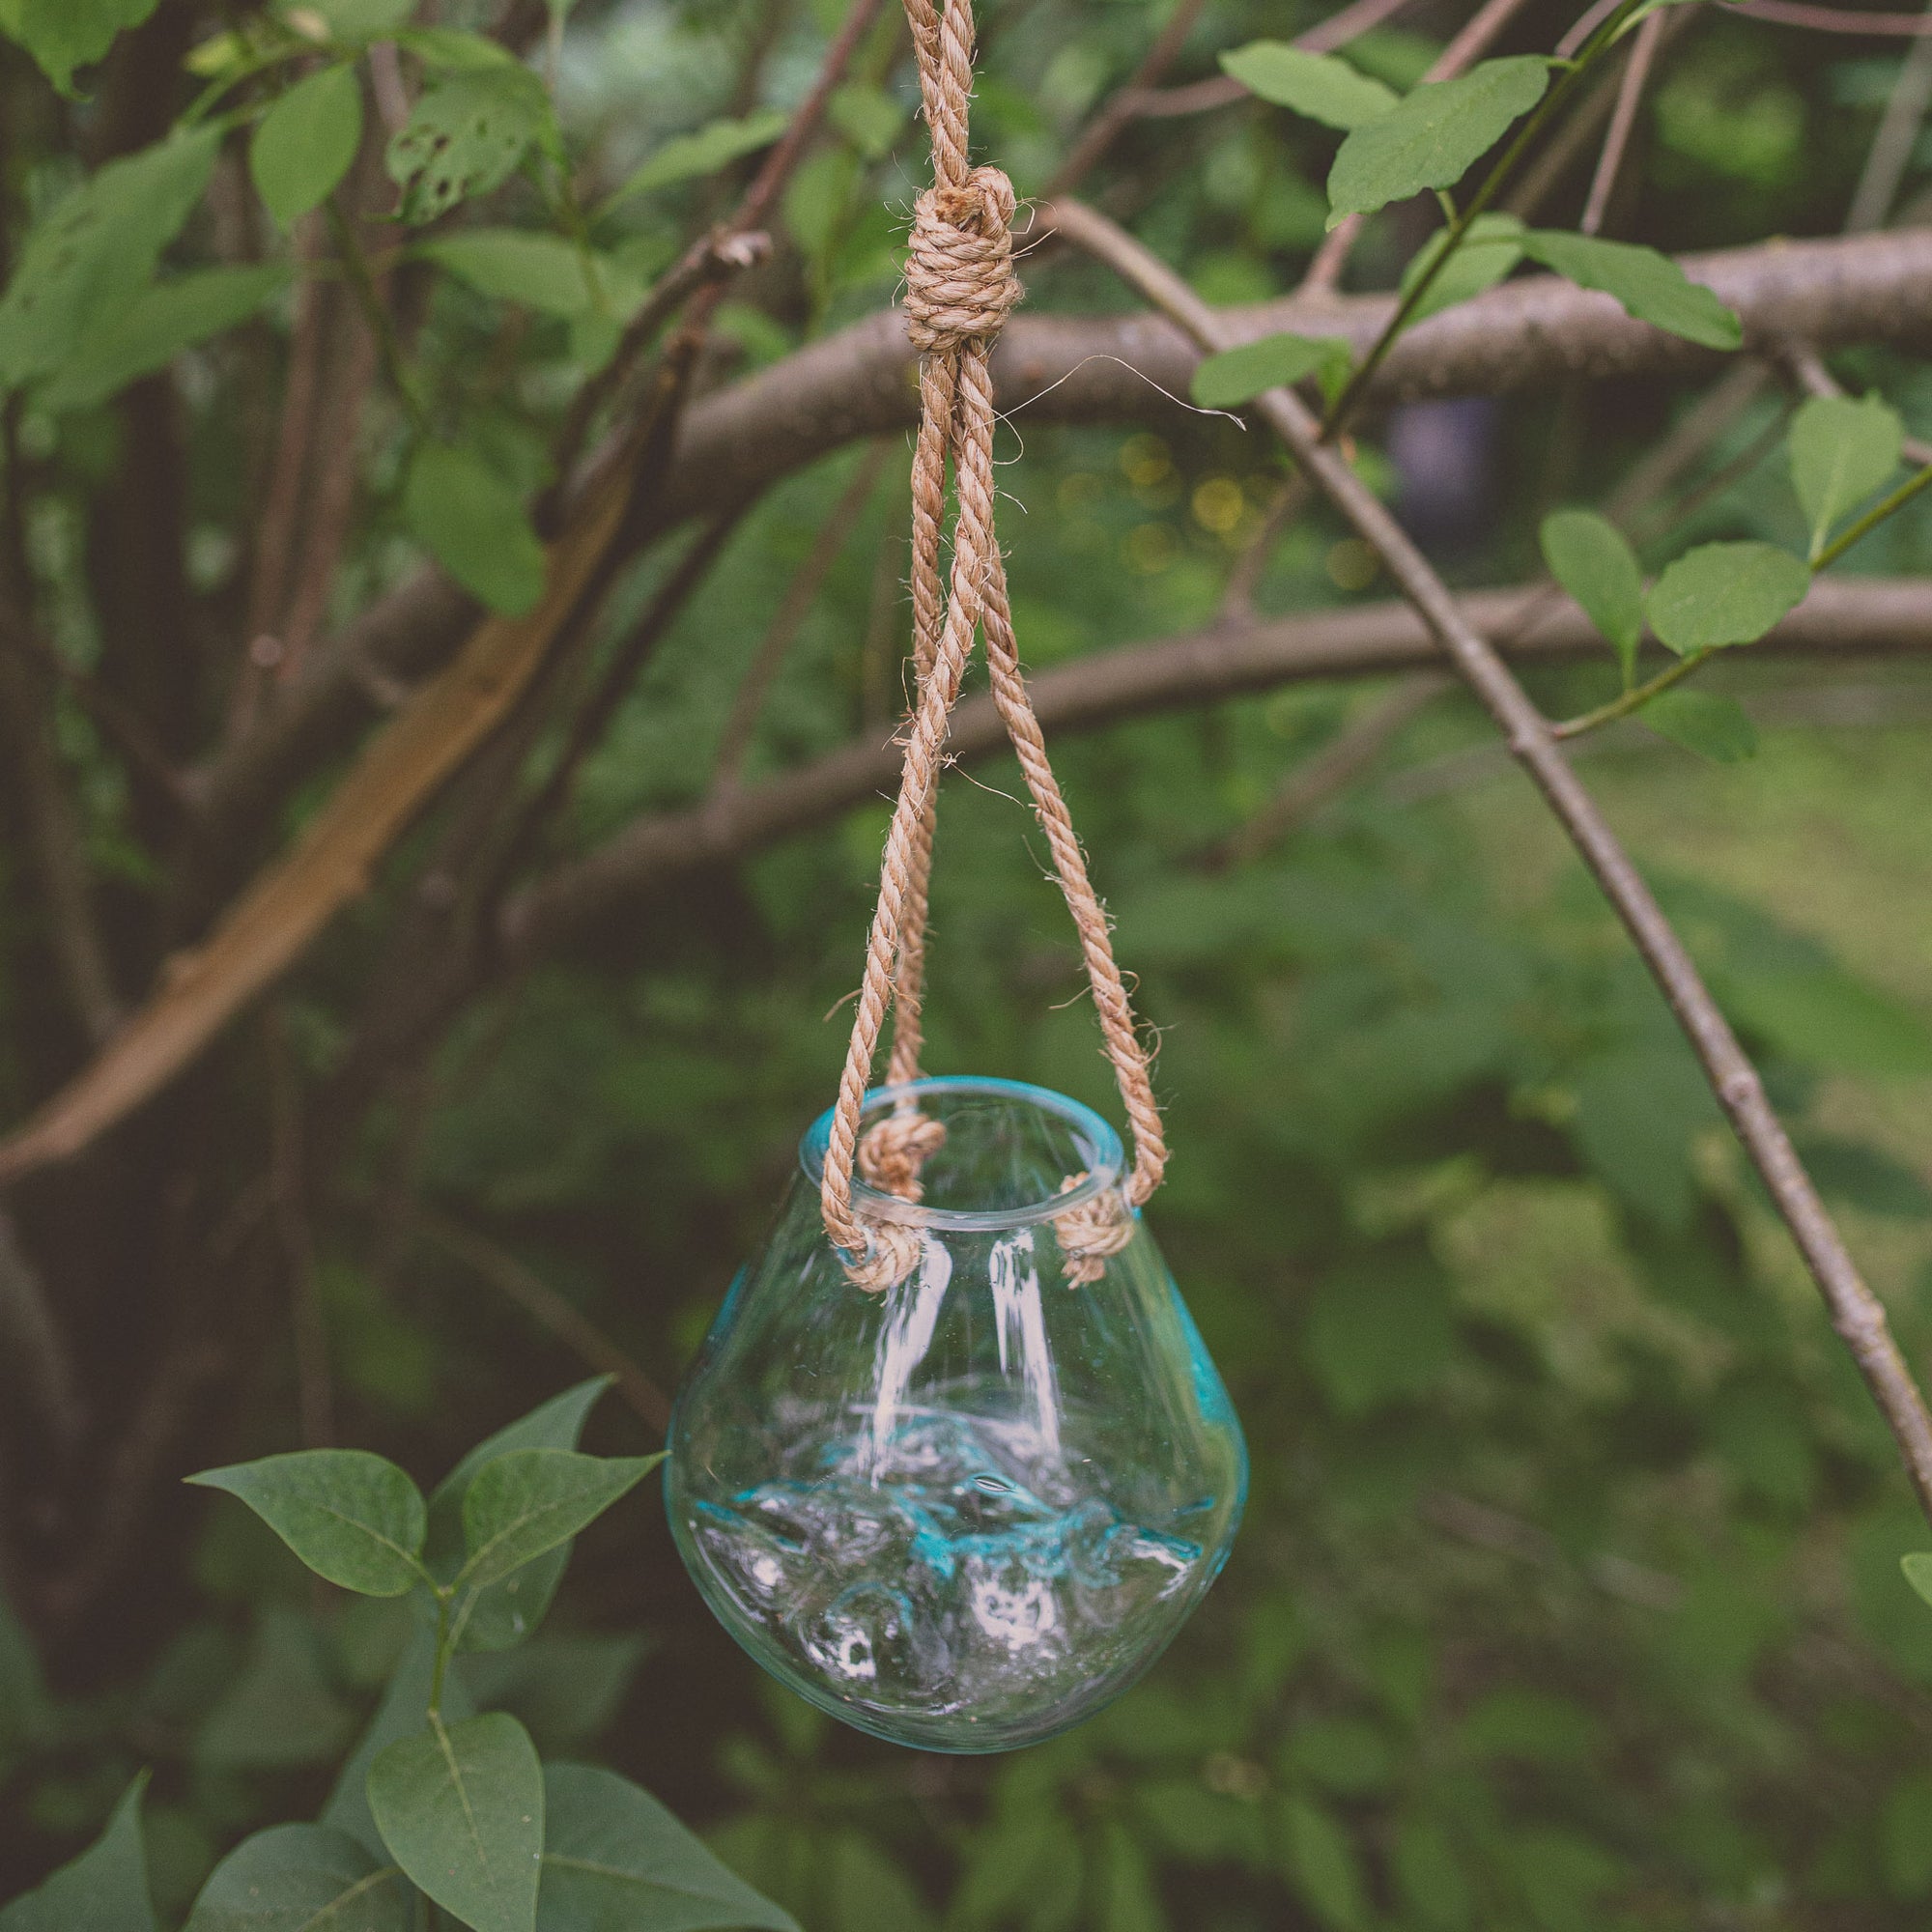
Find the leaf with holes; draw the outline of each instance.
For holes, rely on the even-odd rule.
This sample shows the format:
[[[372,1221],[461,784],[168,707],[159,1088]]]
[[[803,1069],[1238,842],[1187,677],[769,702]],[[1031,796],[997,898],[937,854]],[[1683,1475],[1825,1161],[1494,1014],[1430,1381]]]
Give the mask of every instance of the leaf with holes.
[[[799,1932],[793,1917],[734,1875],[698,1838],[646,1792],[611,1772],[577,1764],[556,1764],[544,1770],[547,1827],[538,1915],[539,1932],[614,1932],[621,1927],[651,1927],[653,1932],[711,1932],[711,1928],[762,1928],[764,1932]]]
[[[1571,282],[1613,297],[1632,317],[1709,349],[1737,350],[1743,339],[1741,321],[1710,289],[1690,281],[1673,260],[1651,248],[1561,231],[1526,230],[1522,237],[1522,252]]]
[[[412,1932],[416,1895],[396,1864],[377,1861],[354,1838],[322,1825],[286,1824],[253,1833],[217,1865],[196,1899],[184,1932]]]
[[[148,1889],[146,1859],[139,1811],[148,1777],[144,1771],[125,1793],[100,1836],[81,1855],[53,1873],[40,1887],[0,1909],[0,1932],[156,1932],[156,1921]]]
[[[227,1491],[248,1504],[314,1572],[343,1587],[375,1597],[401,1595],[419,1580],[426,1521],[424,1499],[405,1472],[381,1457],[365,1451],[326,1449],[293,1453],[203,1472],[185,1479],[192,1484]]]
[[[1632,548],[1616,527],[1595,512],[1574,509],[1555,512],[1544,520],[1540,534],[1542,552],[1550,572],[1616,651],[1627,686],[1633,681],[1644,622],[1641,572]]]
[[[346,175],[360,143],[363,121],[362,91],[354,67],[339,65],[309,75],[293,86],[275,101],[257,128],[249,151],[250,174],[263,202],[283,230],[325,201]]]
[[[375,1760],[368,1775],[368,1800],[375,1822],[392,1858],[427,1895],[476,1932],[534,1932],[545,1831],[544,1780],[536,1750],[522,1724],[505,1713],[494,1713],[450,1725],[432,1720],[430,1729],[387,1747]]]
[[[770,146],[783,131],[789,117],[780,110],[764,110],[740,119],[719,119],[689,134],[674,138],[657,149],[609,198],[600,213],[605,213],[632,197],[712,173],[745,156]]]
[[[455,581],[492,610],[508,616],[526,615],[541,599],[545,583],[546,554],[516,492],[481,456],[466,448],[425,442],[411,463],[403,493],[403,515],[410,529]]]
[[[1292,385],[1312,374],[1319,376],[1325,391],[1346,379],[1352,357],[1352,345],[1342,337],[1309,337],[1284,332],[1205,357],[1195,370],[1189,389],[1195,404],[1208,409],[1236,409],[1272,388]]]
[[[1431,188],[1451,188],[1548,90],[1549,63],[1544,56],[1518,56],[1486,62],[1455,79],[1420,85],[1388,113],[1354,129],[1341,147],[1328,177],[1331,229],[1350,213],[1370,213]]]
[[[1809,554],[1814,559],[1823,550],[1833,524],[1887,482],[1900,462],[1903,433],[1899,415],[1876,394],[1857,400],[1847,397],[1812,397],[1797,411],[1789,430],[1788,446],[1792,482],[1809,526]]]
[[[1811,578],[1805,563],[1777,547],[1758,541],[1711,543],[1692,550],[1668,566],[1649,592],[1646,608],[1651,628],[1662,642],[1678,653],[1749,643],[1764,636],[1805,596]]]
[[[102,59],[121,31],[142,24],[155,11],[158,0],[20,0],[13,9],[0,14],[0,28],[22,43],[59,93],[71,96],[73,71]]]
[[[398,212],[403,220],[417,225],[436,219],[466,199],[488,193],[507,180],[534,145],[554,153],[559,145],[551,102],[539,77],[518,65],[489,66],[440,79],[418,99],[407,125],[391,139],[386,156],[387,172],[403,190]]]
[[[1719,764],[1738,763],[1756,755],[1760,741],[1753,722],[1735,699],[1702,692],[1670,689],[1650,699],[1636,715],[1651,730],[1695,754]]]
[[[163,247],[179,233],[208,184],[220,143],[217,128],[178,135],[104,167],[57,205],[29,234],[0,303],[0,393],[61,366],[99,318],[124,306],[150,278]]]
[[[631,1490],[664,1460],[662,1453],[642,1458],[604,1459],[561,1449],[536,1448],[511,1452],[484,1464],[468,1487],[462,1507],[468,1559],[457,1578],[458,1587],[482,1588],[503,1579],[527,1562],[568,1541]]]
[[[56,412],[94,407],[135,380],[166,366],[186,350],[241,325],[288,283],[290,270],[285,264],[197,270],[142,290],[83,337],[69,359],[34,392],[38,405]]]
[[[1330,128],[1348,131],[1381,118],[1397,106],[1400,98],[1393,90],[1335,56],[1309,53],[1281,41],[1262,40],[1220,55],[1223,70],[1263,100],[1285,107]]]

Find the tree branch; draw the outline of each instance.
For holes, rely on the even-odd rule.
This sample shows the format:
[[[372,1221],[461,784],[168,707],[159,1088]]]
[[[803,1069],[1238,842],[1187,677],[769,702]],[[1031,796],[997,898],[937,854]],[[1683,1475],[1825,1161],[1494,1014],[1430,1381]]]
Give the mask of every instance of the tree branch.
[[[1041,725],[1059,737],[1151,714],[1215,703],[1302,682],[1439,668],[1442,655],[1422,620],[1406,602],[1383,602],[1284,619],[1227,621],[1199,632],[1094,654],[1041,672],[1029,686]],[[704,867],[732,863],[894,789],[902,762],[902,747],[884,737],[855,742],[774,779],[689,809],[641,817],[597,849],[526,887],[505,904],[498,945],[513,970],[562,950],[605,920]],[[1804,603],[1750,652],[1849,659],[1932,651],[1932,634],[1925,622],[1932,579],[1820,579]],[[1544,585],[1478,593],[1460,602],[1468,624],[1508,641],[1511,661],[1533,666],[1609,659],[1602,639],[1576,605]],[[1005,753],[1009,742],[989,696],[963,701],[953,716],[948,754],[968,763]]]
[[[1700,976],[1688,951],[1564,755],[1546,720],[1482,632],[1473,626],[1406,534],[1337,452],[1321,443],[1317,420],[1292,390],[1276,388],[1255,406],[1288,444],[1297,463],[1378,554],[1443,651],[1491,714],[1620,918],[1677,1017],[1718,1098],[1790,1232],[1893,1438],[1923,1510],[1932,1518],[1932,1416],[1891,1335],[1883,1305],[1865,1283],[1766,1094],[1761,1080]],[[1181,324],[1205,351],[1220,351],[1232,342],[1222,323],[1179,279],[1120,228],[1076,204],[1062,204],[1042,214]]]

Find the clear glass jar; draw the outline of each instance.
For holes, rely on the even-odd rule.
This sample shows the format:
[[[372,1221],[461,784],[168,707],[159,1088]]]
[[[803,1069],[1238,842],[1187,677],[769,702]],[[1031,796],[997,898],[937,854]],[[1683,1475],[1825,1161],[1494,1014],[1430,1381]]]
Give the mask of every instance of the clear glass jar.
[[[713,1611],[758,1662],[803,1696],[864,1731],[928,1750],[987,1751],[1037,1742],[1088,1717],[1145,1672],[1208,1588],[1228,1553],[1246,1493],[1246,1446],[1220,1377],[1144,1223],[1094,1283],[1068,1285],[1054,1220],[1120,1180],[1122,1150],[1114,1129],[1086,1106],[1034,1086],[962,1076],[878,1090],[867,1096],[863,1127],[909,1101],[947,1128],[916,1204],[854,1183],[857,1213],[918,1228],[920,1263],[899,1286],[873,1295],[852,1285],[821,1221],[819,1190],[831,1114],[813,1124],[768,1244],[735,1280],[675,1404],[666,1479],[669,1519],[686,1565]]]

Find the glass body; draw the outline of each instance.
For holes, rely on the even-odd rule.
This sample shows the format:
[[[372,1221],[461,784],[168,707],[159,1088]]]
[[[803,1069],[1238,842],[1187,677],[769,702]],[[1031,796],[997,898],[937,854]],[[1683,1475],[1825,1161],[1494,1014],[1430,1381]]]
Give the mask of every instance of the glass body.
[[[810,1701],[868,1733],[931,1750],[990,1751],[1038,1741],[1086,1718],[1145,1672],[1208,1589],[1227,1555],[1246,1493],[1246,1447],[1223,1383],[1145,1225],[1092,1285],[1068,1285],[1052,1217],[1120,1178],[1121,1142],[1097,1114],[1048,1091],[994,1079],[933,1079],[868,1094],[864,1128],[907,1095],[949,1130],[915,1205],[854,1184],[860,1215],[918,1226],[921,1262],[898,1287],[875,1295],[851,1285],[821,1223],[819,1190],[830,1115],[813,1125],[766,1249],[739,1274],[676,1401],[666,1477],[668,1515],[685,1563],[713,1611],[759,1663]]]

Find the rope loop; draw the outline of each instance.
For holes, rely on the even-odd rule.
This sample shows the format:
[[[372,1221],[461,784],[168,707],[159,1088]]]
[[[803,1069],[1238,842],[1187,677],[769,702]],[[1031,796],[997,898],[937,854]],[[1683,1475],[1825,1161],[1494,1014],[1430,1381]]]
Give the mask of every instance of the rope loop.
[[[1020,666],[1002,554],[994,528],[994,402],[989,351],[1023,293],[1012,261],[1013,186],[998,167],[970,165],[968,121],[975,40],[972,0],[903,0],[914,37],[926,121],[931,133],[934,184],[917,198],[906,270],[907,336],[921,352],[922,422],[913,466],[912,593],[917,687],[901,737],[905,756],[844,1068],[830,1126],[821,1188],[824,1226],[853,1284],[873,1293],[895,1287],[919,1264],[923,1236],[911,1225],[862,1218],[853,1197],[855,1167],[871,1187],[911,1202],[921,1199],[921,1167],[945,1145],[945,1127],[906,1102],[860,1135],[859,1124],[885,1014],[893,1013],[892,1085],[919,1079],[923,967],[937,789],[952,712],[976,635],[983,636],[996,705],[1019,758],[1081,946],[1107,1051],[1132,1128],[1135,1161],[1122,1182],[1055,1218],[1068,1284],[1094,1283],[1134,1237],[1136,1211],[1157,1187],[1168,1156],[1148,1060],[1112,951],[1108,923],[1052,768]],[[941,556],[949,458],[957,491],[951,580],[941,598]]]
[[[923,354],[945,355],[972,341],[990,347],[1024,293],[1012,264],[1010,226],[1017,202],[1010,182],[997,166],[978,166],[956,187],[938,185],[922,192],[917,199],[906,268],[905,314],[908,337]]]

